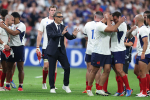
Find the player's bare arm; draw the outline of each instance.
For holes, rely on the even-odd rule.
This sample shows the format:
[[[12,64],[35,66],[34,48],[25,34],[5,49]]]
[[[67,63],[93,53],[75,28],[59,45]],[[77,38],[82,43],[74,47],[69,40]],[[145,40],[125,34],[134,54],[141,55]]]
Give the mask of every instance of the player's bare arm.
[[[128,42],[130,43],[125,42],[125,44],[124,42],[125,46],[130,46],[128,47],[133,46],[133,42]]]
[[[144,37],[142,40],[144,44],[143,46],[143,50],[141,55],[141,59],[145,59],[145,53],[147,49],[148,43],[148,37]]]
[[[42,37],[43,33],[44,32],[38,31],[37,40],[37,44],[36,48],[37,46],[36,51],[37,55],[40,50],[39,48]]]
[[[133,33],[131,32],[137,28],[138,27],[134,26],[126,33],[126,37],[128,38],[132,38],[134,36],[130,33]]]
[[[4,46],[5,50],[10,50],[10,47],[0,39],[0,44],[2,44]]]
[[[113,25],[106,27],[107,28],[103,31],[108,32],[117,32],[118,30],[117,29],[121,23],[123,23],[125,21],[125,17],[119,17],[119,22],[112,26]],[[110,18],[109,19],[108,17],[107,22],[110,23]],[[106,16],[106,18],[107,18],[107,17]]]
[[[4,29],[10,34],[14,36],[19,34],[22,33],[18,30],[14,31],[10,29],[6,26],[3,24],[3,20],[1,23],[0,21],[0,27],[2,27]]]

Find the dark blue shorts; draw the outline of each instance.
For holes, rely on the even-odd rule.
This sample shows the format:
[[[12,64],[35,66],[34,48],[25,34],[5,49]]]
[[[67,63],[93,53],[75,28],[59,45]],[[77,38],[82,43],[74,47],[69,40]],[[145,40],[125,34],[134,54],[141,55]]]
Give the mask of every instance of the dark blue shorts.
[[[6,61],[6,57],[4,53],[3,54],[1,50],[1,61]]]
[[[118,63],[125,64],[125,53],[127,52],[123,51],[119,51],[117,52],[112,52],[112,65],[114,65]]]
[[[91,55],[87,54],[86,53],[85,60],[87,62],[91,62]]]
[[[138,62],[141,57],[139,56],[137,56],[136,59],[135,64],[137,64],[138,66]]]
[[[14,58],[13,59],[12,55],[6,60],[9,62],[24,62],[25,56],[25,51],[24,46],[13,46],[9,47],[12,48],[14,54]]]
[[[146,54],[145,57],[145,59],[141,59],[141,56],[137,56],[136,60],[136,64],[138,64],[139,61],[141,61],[147,64],[147,66],[150,61],[150,54]]]
[[[46,52],[45,54],[45,49],[42,49],[42,58],[44,59],[48,59]]]
[[[111,55],[105,55],[94,53],[92,53],[91,60],[91,65],[95,66],[96,67],[104,66],[106,64],[111,64]]]

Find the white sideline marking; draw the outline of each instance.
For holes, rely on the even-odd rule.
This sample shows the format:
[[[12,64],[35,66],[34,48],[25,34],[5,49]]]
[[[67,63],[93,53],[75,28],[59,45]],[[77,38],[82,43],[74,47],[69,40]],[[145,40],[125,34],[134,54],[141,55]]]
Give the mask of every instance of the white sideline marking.
[[[42,78],[44,76],[37,76],[34,78]]]
[[[64,74],[64,72],[61,72],[61,74]]]

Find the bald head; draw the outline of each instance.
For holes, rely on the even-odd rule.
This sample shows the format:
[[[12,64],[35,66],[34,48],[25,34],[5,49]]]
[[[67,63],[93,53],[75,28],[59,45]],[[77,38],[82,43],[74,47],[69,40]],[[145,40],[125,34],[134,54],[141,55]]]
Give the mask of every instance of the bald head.
[[[136,17],[136,21],[137,20],[140,22],[144,22],[144,18],[141,14],[137,14],[139,15],[136,15],[135,19]]]
[[[8,14],[8,15],[5,16],[5,20],[10,19],[14,16]]]
[[[8,15],[5,16],[5,24],[9,26],[12,26],[10,25],[14,24],[14,17],[13,16],[8,14]]]

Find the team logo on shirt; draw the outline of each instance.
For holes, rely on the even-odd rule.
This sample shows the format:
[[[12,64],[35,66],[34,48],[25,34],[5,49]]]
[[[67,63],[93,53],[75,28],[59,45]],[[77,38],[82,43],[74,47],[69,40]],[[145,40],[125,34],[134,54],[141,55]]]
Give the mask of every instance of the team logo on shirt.
[[[117,62],[117,61],[118,60],[114,61]]]
[[[97,61],[98,66],[100,63],[100,61]]]

